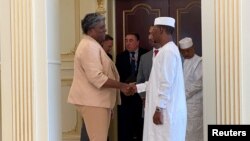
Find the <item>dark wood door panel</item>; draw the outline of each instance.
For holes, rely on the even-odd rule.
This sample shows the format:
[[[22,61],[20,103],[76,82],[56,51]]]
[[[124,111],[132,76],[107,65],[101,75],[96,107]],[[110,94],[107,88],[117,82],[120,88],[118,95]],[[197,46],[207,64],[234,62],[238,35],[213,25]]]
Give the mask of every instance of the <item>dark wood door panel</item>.
[[[124,50],[124,38],[126,33],[131,32],[138,32],[141,38],[140,42],[140,46],[147,49],[150,49],[148,43],[148,30],[149,26],[153,24],[155,18],[159,16],[170,16],[176,19],[176,29],[173,36],[174,40],[177,44],[180,39],[187,36],[192,37],[196,49],[196,53],[201,56],[202,49],[201,45],[202,41],[201,34],[201,0],[116,0],[116,40],[117,54]]]
[[[196,51],[196,53],[201,56],[202,54],[202,46],[201,25],[201,4],[200,0],[174,0],[174,2],[170,2],[170,15],[174,17],[176,20],[176,31],[174,35],[174,39],[178,45],[178,43],[179,40],[185,37],[190,37],[194,40],[193,41]]]
[[[117,43],[116,45],[117,49],[117,53],[123,52],[124,48],[124,42],[125,34],[127,33],[134,32],[139,33],[141,39],[140,40],[140,46],[147,49],[151,49],[150,48],[148,44],[148,30],[151,24],[152,25],[153,25],[154,19],[159,16],[168,16],[168,1],[166,0],[116,0],[116,39]]]

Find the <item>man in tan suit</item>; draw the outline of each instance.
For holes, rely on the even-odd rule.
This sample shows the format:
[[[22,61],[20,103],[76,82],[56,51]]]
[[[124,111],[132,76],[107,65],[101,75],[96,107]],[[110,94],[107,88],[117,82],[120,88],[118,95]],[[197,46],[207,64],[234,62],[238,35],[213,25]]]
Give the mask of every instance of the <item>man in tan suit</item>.
[[[106,141],[111,117],[111,112],[117,102],[117,100],[119,104],[120,100],[119,89],[124,93],[129,94],[129,90],[130,88],[128,84],[122,83],[119,82],[119,76],[115,66],[112,60],[108,57],[106,53],[103,49],[100,44],[104,40],[106,31],[105,24],[105,18],[101,15],[97,13],[88,13],[81,22],[82,29],[84,34],[82,39],[78,46],[75,54],[74,65],[74,76],[71,88],[69,94],[68,98],[68,102],[75,105],[78,111],[83,117],[90,140],[91,141]]]

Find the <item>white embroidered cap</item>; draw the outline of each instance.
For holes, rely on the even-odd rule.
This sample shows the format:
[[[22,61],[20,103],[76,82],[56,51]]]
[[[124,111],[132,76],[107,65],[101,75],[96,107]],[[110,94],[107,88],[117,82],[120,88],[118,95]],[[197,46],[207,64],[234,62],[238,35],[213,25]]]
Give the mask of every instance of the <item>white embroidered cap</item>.
[[[157,17],[159,18],[155,18],[154,25],[165,25],[173,27],[175,27],[175,19],[171,17]]]
[[[192,39],[188,37],[186,37],[182,39],[179,41],[180,48],[182,49],[186,49],[192,47],[193,45]]]

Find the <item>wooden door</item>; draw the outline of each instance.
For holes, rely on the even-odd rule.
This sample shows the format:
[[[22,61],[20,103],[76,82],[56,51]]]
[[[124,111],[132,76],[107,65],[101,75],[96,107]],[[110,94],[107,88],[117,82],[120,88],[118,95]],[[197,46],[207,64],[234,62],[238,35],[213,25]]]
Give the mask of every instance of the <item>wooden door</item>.
[[[171,0],[170,5],[170,16],[174,17],[176,20],[176,30],[174,35],[175,41],[179,41],[181,39],[185,37],[190,37],[194,40],[193,41],[196,51],[196,53],[201,56],[202,54],[202,49],[201,45],[202,41],[201,32],[201,1],[199,0]],[[177,44],[178,46],[178,42],[176,42]]]
[[[153,24],[155,18],[161,16],[168,16],[172,17],[176,19],[176,29],[174,35],[174,40],[176,43],[182,38],[188,36],[193,38],[194,46],[195,44],[197,54],[201,56],[201,5],[200,0],[116,0],[116,27],[117,53],[123,52],[124,48],[124,42],[125,34],[129,32],[138,32],[141,38],[140,41],[140,46],[147,49],[150,49],[148,42],[148,31],[149,27]]]
[[[169,7],[169,5],[167,0],[116,0],[116,27],[117,53],[122,52],[124,49],[124,40],[126,33],[134,32],[139,33],[140,37],[140,46],[147,49],[150,49],[148,43],[148,31],[149,27],[154,24],[153,23],[155,18],[161,16],[165,16],[169,15],[168,5]]]

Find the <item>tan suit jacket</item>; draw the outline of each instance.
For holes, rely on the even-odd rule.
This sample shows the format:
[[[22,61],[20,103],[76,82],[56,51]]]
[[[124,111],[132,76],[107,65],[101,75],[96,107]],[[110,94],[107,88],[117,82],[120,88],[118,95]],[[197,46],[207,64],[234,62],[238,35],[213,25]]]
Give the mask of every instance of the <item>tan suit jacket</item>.
[[[68,102],[72,104],[89,106],[109,108],[113,108],[116,103],[120,103],[120,97],[119,90],[114,88],[104,88],[102,87],[108,78],[119,81],[119,75],[115,66],[112,60],[108,57],[106,53],[97,41],[87,35],[85,35],[81,41],[78,46],[75,54],[74,63],[74,76],[71,88],[69,94],[68,98]]]

